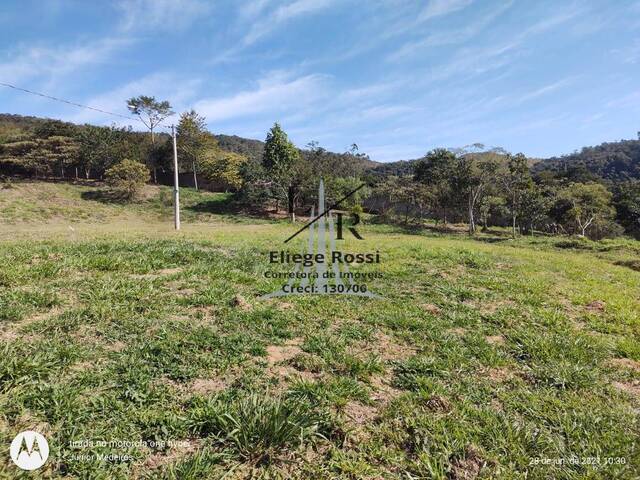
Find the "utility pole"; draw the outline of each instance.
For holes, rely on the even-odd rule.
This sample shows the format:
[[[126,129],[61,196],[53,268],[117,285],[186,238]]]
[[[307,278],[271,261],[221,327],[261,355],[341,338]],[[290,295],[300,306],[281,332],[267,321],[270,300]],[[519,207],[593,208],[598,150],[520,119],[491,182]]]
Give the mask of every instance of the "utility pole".
[[[180,230],[180,215],[179,192],[179,175],[178,168],[177,147],[176,134],[174,125],[171,126],[173,145],[174,167],[174,221],[176,230]]]

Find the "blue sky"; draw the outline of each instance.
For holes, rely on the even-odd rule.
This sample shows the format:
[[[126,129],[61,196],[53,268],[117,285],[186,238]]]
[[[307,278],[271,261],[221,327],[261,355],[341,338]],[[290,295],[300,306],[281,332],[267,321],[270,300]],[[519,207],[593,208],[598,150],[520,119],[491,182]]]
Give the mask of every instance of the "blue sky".
[[[568,153],[583,146],[637,136],[640,125],[640,1],[601,1],[371,0],[250,0],[246,1],[152,0],[86,2],[81,0],[4,0],[0,7],[0,80],[126,115],[125,100],[131,96],[147,93],[170,101],[178,113],[193,107],[206,117],[211,131],[262,139],[274,121],[280,122],[298,147],[314,140],[329,150],[343,151],[353,142],[377,161],[417,158],[434,147],[457,147],[479,142],[538,157]],[[0,111],[101,124],[127,122],[0,87]]]

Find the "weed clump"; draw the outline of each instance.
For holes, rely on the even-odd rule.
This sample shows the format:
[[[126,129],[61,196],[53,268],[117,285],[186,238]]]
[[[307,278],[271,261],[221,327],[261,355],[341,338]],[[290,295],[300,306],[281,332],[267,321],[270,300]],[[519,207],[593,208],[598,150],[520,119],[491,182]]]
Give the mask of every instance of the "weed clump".
[[[328,416],[317,411],[308,404],[294,399],[272,398],[265,395],[252,394],[246,397],[224,402],[219,398],[206,400],[193,408],[191,420],[192,428],[197,434],[213,436],[221,448],[230,448],[243,460],[256,464],[269,463],[287,450],[293,450],[318,438],[324,438],[331,431]]]

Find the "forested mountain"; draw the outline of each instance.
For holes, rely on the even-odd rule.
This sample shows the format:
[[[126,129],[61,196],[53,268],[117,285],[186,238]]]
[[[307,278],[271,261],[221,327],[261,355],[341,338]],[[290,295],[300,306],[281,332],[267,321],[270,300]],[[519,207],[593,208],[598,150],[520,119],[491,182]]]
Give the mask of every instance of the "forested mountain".
[[[543,159],[528,159],[533,173],[538,175],[545,171],[549,175],[577,181],[584,180],[605,180],[613,182],[618,182],[630,179],[640,179],[640,140],[623,140],[616,142],[607,142],[597,146],[584,147],[581,151],[562,156]],[[382,163],[374,166],[371,171],[375,176],[386,176],[391,175],[400,176],[412,174],[415,164],[421,159],[413,159]]]
[[[391,175],[397,176],[412,175],[415,165],[420,159],[414,159],[412,160],[402,160],[391,162],[381,163],[373,167],[370,172],[374,177],[383,177]]]
[[[607,142],[597,146],[589,147],[584,147],[581,151],[560,157],[553,157],[537,163],[533,166],[533,170],[536,174],[543,171],[551,172],[556,176],[574,179],[585,179],[594,180],[599,178],[615,182],[640,178],[640,140],[623,140],[616,142]]]
[[[262,157],[265,143],[259,140],[245,138],[234,135],[228,135],[220,134],[214,136],[218,142],[219,146],[223,149],[229,151],[243,155],[249,159],[254,160],[260,160]]]

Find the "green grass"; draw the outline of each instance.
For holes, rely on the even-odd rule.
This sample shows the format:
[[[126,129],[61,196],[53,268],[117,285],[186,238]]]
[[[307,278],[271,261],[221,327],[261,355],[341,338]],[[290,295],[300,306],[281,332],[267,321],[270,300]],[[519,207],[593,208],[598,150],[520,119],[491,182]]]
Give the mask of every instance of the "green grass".
[[[462,236],[405,232],[394,226],[363,226],[364,243],[347,239],[345,251],[380,250],[384,277],[368,283],[383,299],[305,296],[270,300],[258,299],[280,285],[264,277],[268,252],[295,230],[292,226],[204,212],[187,214],[183,233],[175,234],[160,210],[161,198],[130,207],[105,205],[110,212],[101,229],[96,227],[101,205],[86,206],[86,200],[70,201],[73,208],[89,209],[86,228],[33,235],[32,226],[43,218],[2,224],[23,239],[0,242],[0,442],[7,446],[16,432],[32,427],[48,437],[51,453],[43,477],[102,478],[400,478],[473,478],[634,479],[640,476],[638,383],[640,379],[640,273],[622,263],[637,257],[639,243],[626,241],[566,245],[567,239],[474,240]],[[147,442],[120,447],[72,445],[83,440]],[[18,472],[5,455],[0,463],[0,477],[13,478]],[[122,229],[121,215],[147,219]],[[101,454],[129,455],[126,460],[99,459]],[[537,459],[563,459],[567,463],[536,464]],[[250,306],[242,309],[232,301],[239,294]],[[185,449],[166,445],[169,441],[187,443]],[[276,362],[270,355],[274,350],[283,353]]]

